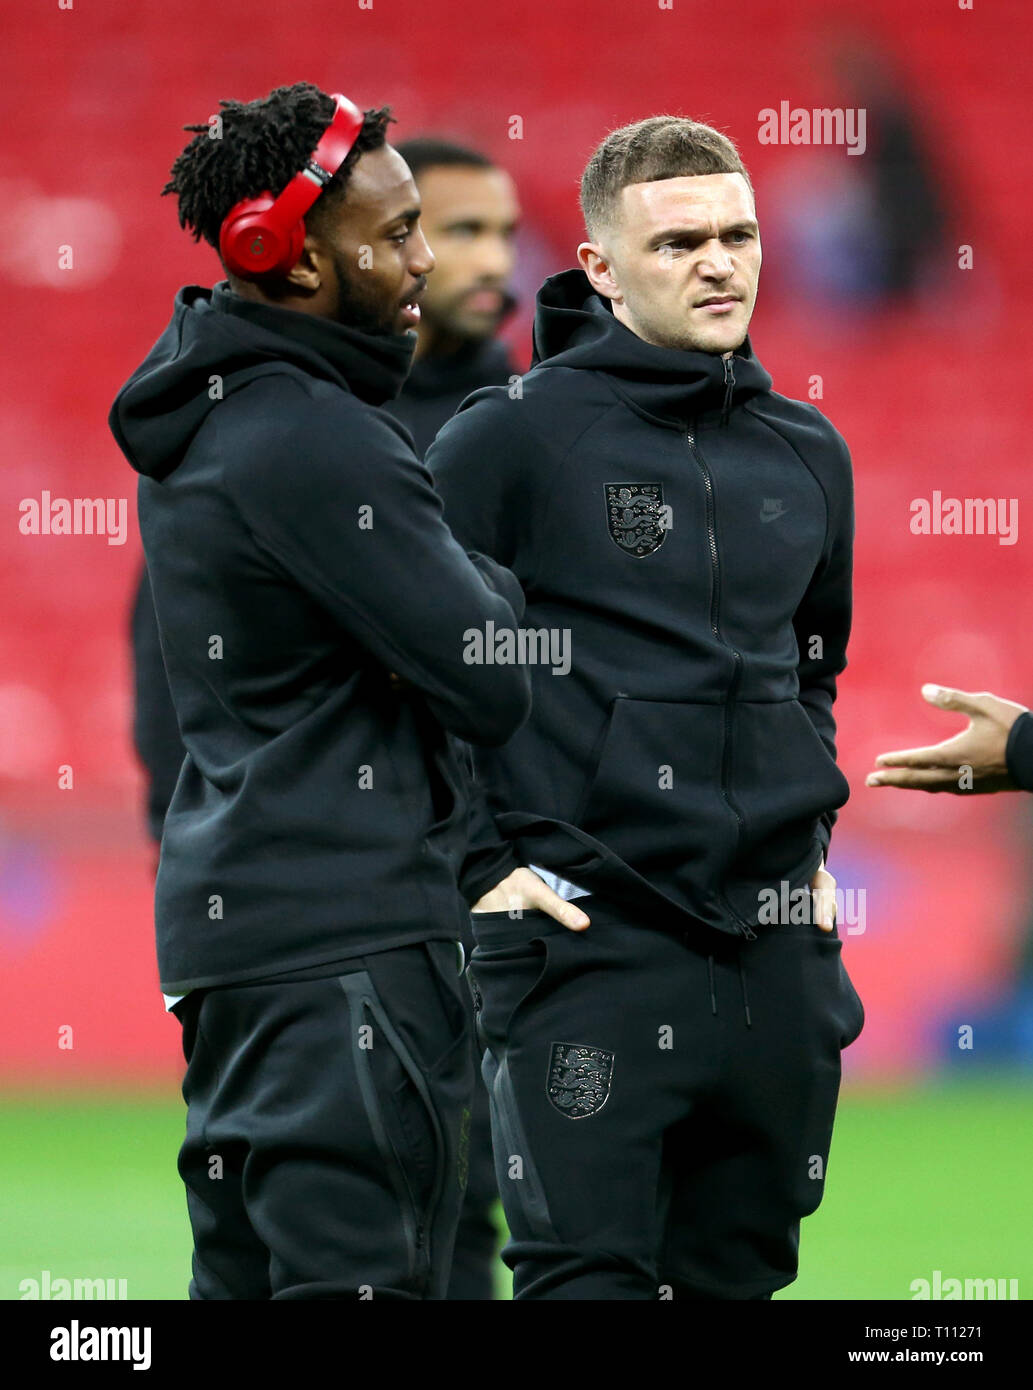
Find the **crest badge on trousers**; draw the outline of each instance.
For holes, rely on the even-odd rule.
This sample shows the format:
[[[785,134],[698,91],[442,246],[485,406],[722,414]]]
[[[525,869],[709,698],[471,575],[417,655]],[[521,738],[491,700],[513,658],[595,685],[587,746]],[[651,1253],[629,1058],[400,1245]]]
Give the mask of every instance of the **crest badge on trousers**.
[[[598,1113],[606,1103],[610,1093],[614,1068],[615,1054],[600,1048],[562,1043],[552,1043],[547,1086],[548,1098],[554,1107],[567,1117],[573,1119],[584,1118]]]

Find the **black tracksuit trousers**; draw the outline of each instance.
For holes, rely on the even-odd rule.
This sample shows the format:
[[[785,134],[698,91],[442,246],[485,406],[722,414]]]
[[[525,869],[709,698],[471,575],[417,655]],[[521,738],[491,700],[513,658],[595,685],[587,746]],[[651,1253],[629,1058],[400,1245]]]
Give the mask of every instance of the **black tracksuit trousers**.
[[[452,1268],[446,1295],[449,1301],[489,1301],[495,1297],[494,1286],[499,1237],[495,1219],[496,1205],[499,1199],[493,1156],[488,1095],[480,1074],[481,1050],[476,1039],[476,1022],[471,993],[464,987],[463,993],[468,1011],[475,1081],[471,1104],[468,1180],[456,1235]],[[470,931],[462,938],[467,960],[471,956],[476,943]]]
[[[466,1177],[474,1070],[466,999],[455,941],[431,941],[344,961],[334,975],[296,971],[290,980],[191,991],[175,1008],[183,1024],[187,1132],[179,1157],[194,1239],[191,1299],[443,1299]]]
[[[575,934],[537,910],[511,921],[507,913],[476,914],[472,920],[478,944],[467,971],[484,1049],[482,1072],[491,1100],[497,1176],[511,1237],[503,1252],[517,1299],[763,1299],[796,1278],[800,1221],[822,1201],[841,1072],[841,1051],[861,1033],[865,1013],[841,960],[842,941],[810,924],[759,927],[756,940],[658,930],[588,897],[578,900],[591,919],[589,929]]]

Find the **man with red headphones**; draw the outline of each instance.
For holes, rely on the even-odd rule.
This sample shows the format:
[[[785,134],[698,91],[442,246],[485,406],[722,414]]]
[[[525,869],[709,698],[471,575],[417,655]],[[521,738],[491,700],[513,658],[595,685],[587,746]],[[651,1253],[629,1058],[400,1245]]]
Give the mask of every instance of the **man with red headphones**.
[[[468,664],[466,631],[519,623],[524,595],[507,569],[459,547],[443,522],[440,502],[403,429],[377,408],[397,392],[411,363],[424,279],[435,263],[419,227],[419,198],[405,162],[386,142],[387,108],[362,112],[345,98],[299,83],[253,103],[228,102],[177,158],[166,191],[177,196],[180,222],[219,250],[229,281],[179,290],[171,323],[116,398],[109,424],[139,478],[139,517],[170,685],[186,756],[165,821],[155,898],[160,985],[183,1027],[187,1132],[179,1157],[194,1237],[192,1298],[443,1298],[465,1178],[472,1067],[457,949],[466,911],[457,885],[467,841],[468,789],[455,742],[503,743],[528,716],[529,680],[520,666]]]

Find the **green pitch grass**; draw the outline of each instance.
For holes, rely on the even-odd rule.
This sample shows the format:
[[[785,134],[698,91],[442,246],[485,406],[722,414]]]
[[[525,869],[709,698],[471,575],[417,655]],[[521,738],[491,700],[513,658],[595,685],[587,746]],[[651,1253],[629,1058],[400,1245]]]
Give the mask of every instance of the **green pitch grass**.
[[[909,1299],[911,1280],[934,1277],[1017,1279],[1020,1299],[1033,1296],[1033,1178],[1033,1088],[1030,1077],[1015,1073],[894,1091],[852,1090],[842,1098],[822,1207],[802,1225],[800,1278],[776,1299]],[[3,1236],[0,1245],[0,1299],[18,1299],[20,1281],[50,1271],[51,1278],[125,1278],[131,1298],[185,1299],[192,1248],[183,1193],[174,1164],[185,1121],[182,1103],[174,1092],[166,1096],[95,1093],[70,1097],[50,1093],[0,1096],[0,1184]],[[499,1264],[499,1294],[509,1297],[509,1274]]]

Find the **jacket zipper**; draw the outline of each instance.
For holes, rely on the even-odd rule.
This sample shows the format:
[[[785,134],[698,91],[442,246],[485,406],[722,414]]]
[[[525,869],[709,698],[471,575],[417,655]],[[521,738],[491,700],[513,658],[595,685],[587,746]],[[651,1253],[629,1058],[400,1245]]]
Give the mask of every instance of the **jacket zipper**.
[[[725,390],[722,408],[721,419],[723,424],[727,424],[732,401],[732,395],[735,383],[733,357],[723,358],[724,374],[724,382]]]
[[[710,625],[715,638],[731,652],[733,659],[733,673],[729,686],[724,715],[724,745],[722,761],[721,789],[722,797],[736,818],[738,847],[744,827],[743,817],[728,792],[727,785],[731,761],[732,737],[732,704],[738,688],[743,663],[741,654],[721,637],[718,620],[720,592],[720,573],[716,534],[712,477],[699,449],[693,432],[687,432],[686,437],[692,453],[702,473],[706,499],[706,521],[713,579],[710,612]],[[756,934],[739,916],[721,888],[719,896],[732,917],[739,934],[748,939],[756,939]],[[726,395],[734,381],[730,359],[724,359]]]

